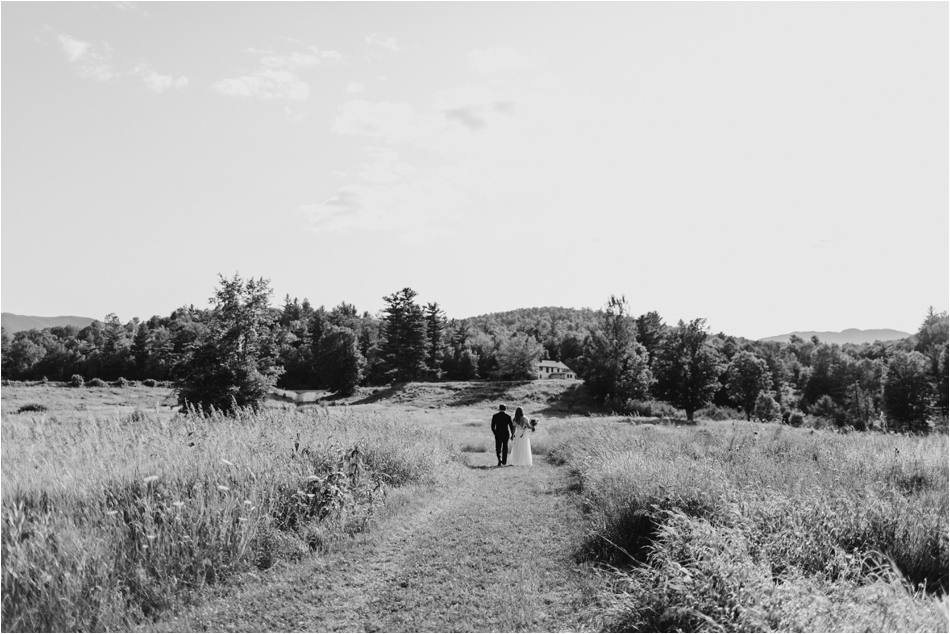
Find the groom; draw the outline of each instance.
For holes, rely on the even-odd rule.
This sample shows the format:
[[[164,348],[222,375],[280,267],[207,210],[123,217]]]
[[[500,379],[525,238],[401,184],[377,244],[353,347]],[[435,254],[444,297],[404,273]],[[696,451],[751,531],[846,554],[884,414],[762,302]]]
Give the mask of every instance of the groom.
[[[498,466],[502,466],[507,464],[508,445],[509,438],[513,436],[514,432],[514,426],[511,418],[505,411],[507,407],[503,404],[499,406],[499,411],[495,413],[491,420],[491,428],[495,436],[496,448],[496,453],[498,460]]]

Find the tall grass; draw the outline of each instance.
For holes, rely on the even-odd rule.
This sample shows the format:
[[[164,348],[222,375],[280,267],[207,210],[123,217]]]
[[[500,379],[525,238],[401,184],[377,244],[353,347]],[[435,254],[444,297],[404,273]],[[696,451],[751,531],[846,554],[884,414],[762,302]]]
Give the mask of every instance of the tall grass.
[[[50,631],[126,629],[130,624],[153,617],[200,587],[252,566],[267,568],[280,558],[298,557],[310,549],[319,549],[343,535],[364,531],[385,493],[394,487],[434,482],[454,457],[452,448],[441,436],[412,429],[413,425],[385,416],[318,408],[304,411],[278,410],[239,413],[234,417],[187,415],[169,419],[140,411],[128,416],[61,422],[26,416],[5,416],[2,426],[2,624],[4,630]]]
[[[571,465],[581,486],[591,526],[583,551],[624,570],[618,575],[619,601],[611,627],[638,630],[870,630],[946,629],[947,623],[932,595],[946,593],[948,578],[948,479],[946,436],[919,438],[884,435],[843,435],[748,423],[708,423],[698,428],[596,426],[551,450],[551,458]],[[788,611],[789,604],[813,606],[809,611]]]

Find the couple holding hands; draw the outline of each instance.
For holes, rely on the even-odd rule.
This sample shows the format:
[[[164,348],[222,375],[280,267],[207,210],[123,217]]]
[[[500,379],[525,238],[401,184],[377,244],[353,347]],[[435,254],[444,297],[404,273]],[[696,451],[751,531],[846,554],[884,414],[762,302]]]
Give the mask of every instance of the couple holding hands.
[[[495,436],[496,452],[498,460],[498,466],[507,466],[508,462],[509,446],[509,439],[512,439],[511,452],[511,466],[532,466],[532,458],[530,438],[526,433],[535,430],[537,422],[534,418],[530,420],[525,417],[521,407],[516,407],[514,419],[506,413],[506,407],[503,403],[491,419],[491,429]]]

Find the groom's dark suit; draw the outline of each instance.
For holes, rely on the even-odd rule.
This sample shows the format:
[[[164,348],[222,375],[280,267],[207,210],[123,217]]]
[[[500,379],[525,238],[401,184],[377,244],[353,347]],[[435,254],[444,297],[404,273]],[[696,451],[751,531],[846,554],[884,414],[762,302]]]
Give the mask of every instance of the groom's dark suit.
[[[509,438],[514,434],[514,428],[511,417],[503,411],[499,411],[492,417],[491,424],[491,428],[494,434],[496,443],[496,453],[499,463],[503,465],[507,464],[508,444]]]

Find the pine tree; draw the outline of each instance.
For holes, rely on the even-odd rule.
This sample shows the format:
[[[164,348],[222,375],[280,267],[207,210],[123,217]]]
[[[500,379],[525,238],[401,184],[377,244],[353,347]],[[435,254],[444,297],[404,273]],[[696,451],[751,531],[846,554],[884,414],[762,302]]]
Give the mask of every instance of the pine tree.
[[[362,379],[365,365],[365,360],[358,348],[358,340],[356,335],[351,329],[330,324],[323,335],[320,348],[321,355],[317,362],[317,371],[322,384],[328,389],[343,395],[351,395]]]
[[[392,295],[383,298],[386,303],[383,331],[384,343],[382,348],[383,358],[387,365],[387,375],[393,381],[414,381],[425,375],[426,369],[426,325],[423,310],[413,301],[418,293],[407,287]]]
[[[136,373],[136,378],[141,379],[146,378],[146,370],[148,361],[149,351],[148,347],[149,343],[149,329],[144,322],[139,324],[132,342],[131,350],[135,365]]]
[[[443,353],[443,335],[445,330],[446,318],[438,303],[430,303],[426,305],[425,314],[427,357],[426,361],[429,377],[434,380],[439,380],[443,373],[442,369]]]

